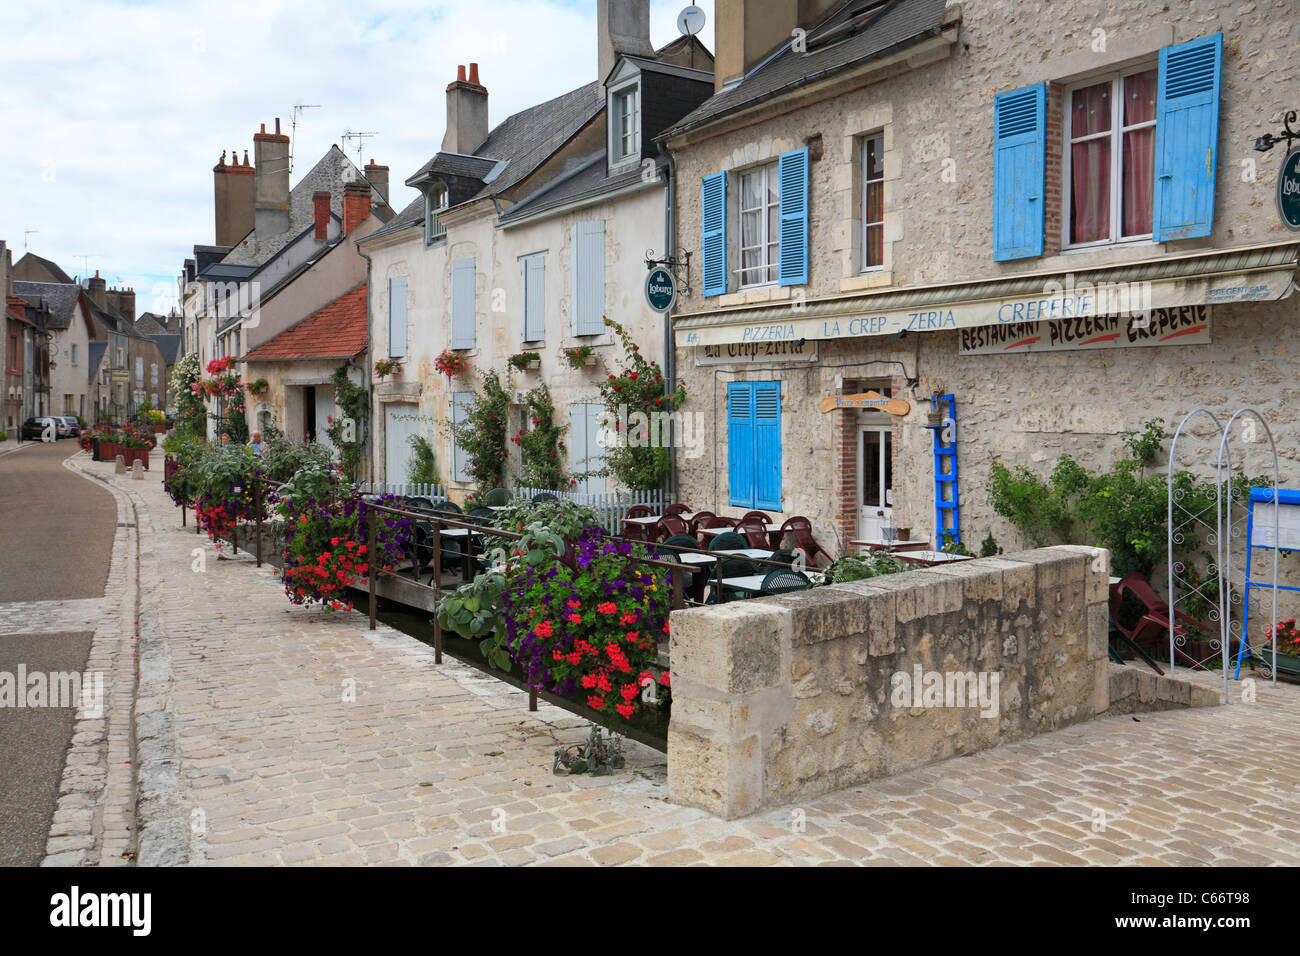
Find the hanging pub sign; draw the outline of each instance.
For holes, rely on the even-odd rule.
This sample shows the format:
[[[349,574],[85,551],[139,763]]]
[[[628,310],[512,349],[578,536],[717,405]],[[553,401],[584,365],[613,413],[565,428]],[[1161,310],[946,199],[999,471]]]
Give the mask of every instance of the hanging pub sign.
[[[1286,155],[1279,171],[1276,196],[1279,215],[1286,227],[1293,231],[1300,231],[1300,146],[1296,146]]]
[[[648,273],[645,285],[645,295],[647,303],[651,309],[657,312],[667,312],[674,304],[676,297],[676,286],[673,274],[665,268],[655,267]]]
[[[984,326],[960,330],[959,355],[969,355],[1051,351],[1065,351],[1152,346],[1209,344],[1211,340],[1211,307],[1207,305],[1192,305],[1163,309],[1153,309],[1145,319],[1108,315],[1000,326]]]

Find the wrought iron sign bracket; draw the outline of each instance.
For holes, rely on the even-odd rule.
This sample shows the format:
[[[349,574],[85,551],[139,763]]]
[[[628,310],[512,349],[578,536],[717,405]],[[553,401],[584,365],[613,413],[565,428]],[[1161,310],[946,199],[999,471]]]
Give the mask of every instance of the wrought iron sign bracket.
[[[686,251],[680,256],[670,256],[663,258],[654,258],[652,249],[647,249],[645,263],[648,271],[657,267],[663,267],[671,270],[678,285],[679,294],[690,295],[690,267],[691,251]]]
[[[1262,152],[1268,151],[1275,145],[1285,140],[1289,151],[1294,140],[1300,140],[1300,131],[1293,129],[1291,125],[1297,121],[1297,111],[1291,110],[1283,115],[1283,130],[1278,136],[1268,132],[1256,139],[1255,150]]]

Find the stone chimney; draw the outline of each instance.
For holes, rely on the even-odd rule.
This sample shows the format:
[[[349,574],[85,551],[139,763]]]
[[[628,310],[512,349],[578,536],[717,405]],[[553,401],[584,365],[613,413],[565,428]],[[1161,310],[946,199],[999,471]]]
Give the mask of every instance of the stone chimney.
[[[107,292],[106,281],[100,277],[98,269],[93,277],[87,281],[87,294],[92,301],[101,309],[107,309]]]
[[[326,241],[328,237],[328,230],[330,219],[330,211],[331,193],[326,190],[318,190],[313,193],[313,206],[315,229],[314,238],[318,241]]]
[[[458,66],[458,79],[447,86],[447,128],[440,150],[455,153],[470,154],[486,139],[489,131],[488,120],[488,90],[479,82],[478,63],[471,63],[467,80],[465,65]]]
[[[371,186],[366,180],[355,180],[346,183],[344,187],[343,206],[343,230],[345,235],[350,233],[370,216],[371,208]]]
[[[136,316],[136,296],[133,288],[124,288],[119,290],[118,295],[118,311],[122,313],[127,319],[134,323]]]
[[[213,167],[214,180],[215,244],[225,246],[234,246],[251,231],[254,225],[254,170],[249,162],[246,150],[242,166],[238,160],[237,151],[231,150],[231,164],[226,164],[224,151],[217,165]]]
[[[791,41],[793,31],[797,26],[810,27],[831,5],[823,0],[715,0],[715,60],[714,65],[715,93],[729,81],[741,78],[782,45]]]
[[[255,219],[254,224],[259,238],[268,239],[283,233],[289,229],[289,138],[280,133],[280,120],[276,118],[274,133],[267,133],[263,123],[259,133],[254,135],[255,171],[254,181]]]
[[[366,177],[386,204],[389,200],[389,167],[385,165],[377,165],[372,158],[369,163],[365,166],[364,171]]]
[[[621,53],[648,57],[653,55],[649,29],[649,0],[597,0],[598,61],[598,81],[603,83],[612,69],[617,55]]]

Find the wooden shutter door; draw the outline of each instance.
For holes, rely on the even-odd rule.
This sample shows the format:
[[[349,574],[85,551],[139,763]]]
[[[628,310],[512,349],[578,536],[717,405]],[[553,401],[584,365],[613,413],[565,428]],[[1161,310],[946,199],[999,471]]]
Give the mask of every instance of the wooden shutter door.
[[[1002,261],[1043,255],[1044,232],[1045,156],[1045,118],[1046,86],[1041,84],[995,95],[994,199],[993,222],[994,260]]]

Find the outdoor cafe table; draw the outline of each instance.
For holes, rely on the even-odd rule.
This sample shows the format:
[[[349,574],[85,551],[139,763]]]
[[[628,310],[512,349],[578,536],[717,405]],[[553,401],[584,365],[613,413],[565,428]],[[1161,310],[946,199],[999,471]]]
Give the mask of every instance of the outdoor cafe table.
[[[716,556],[742,557],[763,559],[770,558],[773,553],[770,549],[750,548],[742,549],[721,549],[705,554],[690,552],[675,554],[672,559],[684,564],[714,564]]]
[[[878,539],[859,539],[850,541],[851,545],[866,548],[871,551],[885,551],[890,552],[928,550],[931,542],[927,539],[892,540]]]
[[[971,560],[973,556],[954,554],[933,550],[919,550],[915,551],[895,553],[895,556],[901,561],[926,566],[930,566],[957,561]]]
[[[737,591],[756,593],[760,591],[766,574],[753,575],[723,578],[722,583],[724,590]],[[819,583],[824,576],[818,572],[803,572],[812,583]]]

